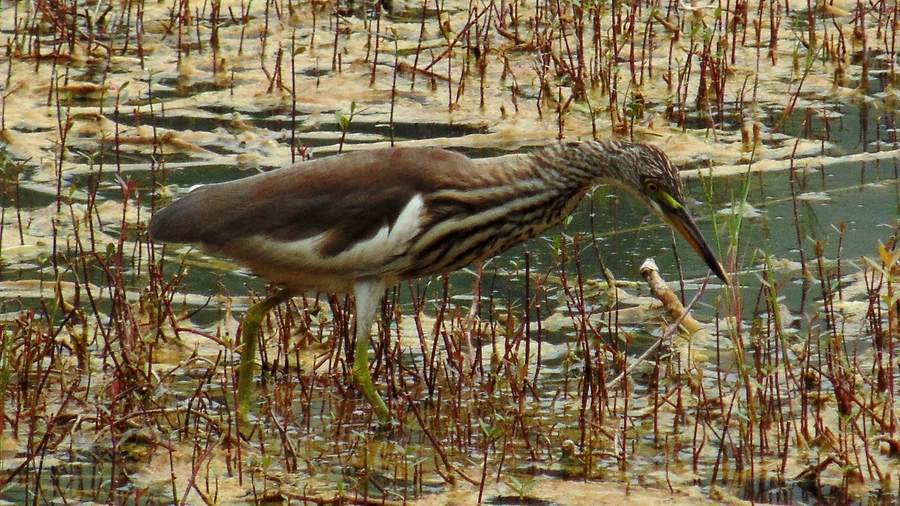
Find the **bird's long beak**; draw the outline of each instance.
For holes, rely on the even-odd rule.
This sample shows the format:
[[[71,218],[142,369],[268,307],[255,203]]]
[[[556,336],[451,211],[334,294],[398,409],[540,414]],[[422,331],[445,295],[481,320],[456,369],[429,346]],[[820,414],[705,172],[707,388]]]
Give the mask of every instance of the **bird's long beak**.
[[[699,229],[691,216],[685,208],[679,203],[673,199],[669,198],[661,206],[663,214],[671,224],[685,239],[696,252],[706,263],[716,276],[722,280],[725,284],[730,284],[730,280],[728,275],[717,259],[715,254],[702,235]]]

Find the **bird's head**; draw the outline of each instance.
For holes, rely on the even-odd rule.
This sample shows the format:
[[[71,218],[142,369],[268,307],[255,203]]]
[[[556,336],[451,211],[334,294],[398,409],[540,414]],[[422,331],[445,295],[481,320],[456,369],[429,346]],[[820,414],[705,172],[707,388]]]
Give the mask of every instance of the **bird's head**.
[[[685,188],[680,174],[664,152],[657,147],[644,144],[614,141],[592,142],[591,148],[603,153],[602,170],[606,172],[601,175],[602,180],[628,189],[652,208],[668,223],[681,234],[698,255],[703,259],[716,276],[726,283],[730,283],[729,277],[704,238],[685,205]]]

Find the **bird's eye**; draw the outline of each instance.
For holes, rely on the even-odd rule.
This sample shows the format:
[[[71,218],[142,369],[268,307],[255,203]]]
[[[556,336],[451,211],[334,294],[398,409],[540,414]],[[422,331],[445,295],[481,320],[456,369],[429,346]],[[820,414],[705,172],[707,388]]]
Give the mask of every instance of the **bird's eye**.
[[[654,193],[659,191],[659,186],[655,181],[651,180],[645,180],[644,183],[645,190],[649,192],[654,192]]]

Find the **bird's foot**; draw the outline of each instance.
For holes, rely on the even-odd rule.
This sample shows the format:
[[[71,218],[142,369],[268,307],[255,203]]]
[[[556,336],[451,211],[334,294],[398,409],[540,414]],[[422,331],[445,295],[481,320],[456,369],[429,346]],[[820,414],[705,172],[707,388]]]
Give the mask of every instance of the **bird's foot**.
[[[393,419],[390,410],[374,385],[368,366],[368,361],[366,357],[363,357],[361,362],[358,356],[354,364],[353,375],[358,389],[373,408],[374,413],[378,419],[380,427],[388,426],[393,427]]]
[[[280,289],[273,294],[248,308],[242,323],[241,334],[241,362],[238,368],[238,390],[237,403],[239,420],[245,420],[250,408],[250,399],[253,388],[254,373],[257,350],[258,334],[266,314],[278,305],[291,298],[291,293],[285,289]]]
[[[392,439],[398,426],[396,422],[392,419],[386,421],[380,420],[374,430],[374,439],[378,441],[386,441]]]

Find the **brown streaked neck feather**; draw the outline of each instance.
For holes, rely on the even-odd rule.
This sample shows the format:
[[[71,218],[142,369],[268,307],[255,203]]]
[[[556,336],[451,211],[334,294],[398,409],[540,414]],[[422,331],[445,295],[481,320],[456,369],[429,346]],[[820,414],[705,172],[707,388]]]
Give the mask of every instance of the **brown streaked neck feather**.
[[[641,149],[635,149],[636,144],[612,140],[601,140],[599,141],[571,142],[554,144],[534,152],[531,156],[535,162],[556,172],[560,178],[572,184],[593,186],[602,182],[607,182],[621,185],[629,180],[634,171],[628,169],[639,166],[639,154],[646,149],[654,149],[641,145]]]

